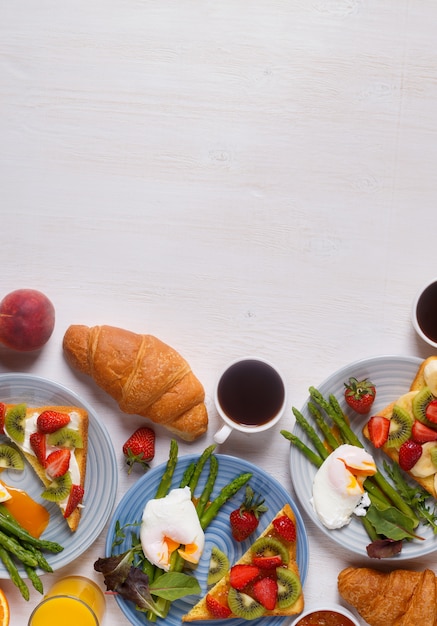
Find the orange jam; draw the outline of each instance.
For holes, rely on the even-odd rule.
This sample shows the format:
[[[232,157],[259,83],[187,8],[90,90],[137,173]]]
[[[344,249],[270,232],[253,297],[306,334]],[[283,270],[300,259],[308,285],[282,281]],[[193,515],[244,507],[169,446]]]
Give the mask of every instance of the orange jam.
[[[4,505],[21,526],[27,530],[31,535],[37,538],[41,535],[47,526],[49,521],[49,514],[45,507],[35,501],[23,490],[7,485],[0,481],[5,487],[12,497],[3,503]]]
[[[296,623],[296,626],[354,626],[353,622],[349,618],[334,611],[326,610],[319,611],[316,611],[304,617]]]

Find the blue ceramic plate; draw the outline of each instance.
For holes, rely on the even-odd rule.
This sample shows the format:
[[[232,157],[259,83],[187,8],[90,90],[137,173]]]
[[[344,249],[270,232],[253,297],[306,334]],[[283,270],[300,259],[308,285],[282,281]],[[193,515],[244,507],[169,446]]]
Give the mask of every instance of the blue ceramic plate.
[[[212,498],[228,483],[240,473],[251,472],[252,476],[249,483],[255,492],[263,495],[269,511],[260,517],[259,532],[263,531],[275,514],[288,502],[291,506],[296,517],[298,532],[297,560],[303,585],[306,578],[308,567],[308,541],[305,528],[300,514],[290,495],[280,483],[258,467],[246,461],[230,456],[217,454],[219,470]],[[240,543],[233,540],[229,528],[229,515],[241,502],[244,491],[240,491],[222,507],[218,515],[209,526],[206,531],[205,549],[196,570],[196,577],[200,583],[203,595],[207,589],[206,582],[212,545],[216,545],[228,556],[231,563],[239,559],[252,543],[250,539]],[[149,471],[127,492],[118,505],[109,526],[106,544],[106,556],[110,555],[117,520],[122,526],[141,521],[143,510],[146,502],[154,497],[166,463]],[[189,611],[199,598],[193,596],[173,602],[166,620],[158,619],[157,622],[169,626],[180,626],[182,616]],[[117,603],[128,620],[135,626],[143,626],[148,622],[143,613],[137,611],[132,603],[116,596]],[[180,457],[173,479],[172,487],[177,487],[187,466],[199,457],[198,454]],[[131,537],[128,533],[123,543],[117,547],[116,553],[121,553],[131,548]],[[283,623],[284,617],[271,617],[268,621],[270,626],[277,626]],[[195,492],[201,493],[207,474],[206,466]],[[247,624],[247,620],[233,619],[232,623],[236,626]],[[251,622],[256,626],[262,624],[265,620],[261,618]],[[216,621],[203,621],[202,624],[216,624]]]
[[[60,543],[65,549],[58,554],[44,553],[54,571],[69,564],[88,549],[102,531],[109,517],[114,505],[117,490],[118,478],[116,459],[111,440],[104,426],[100,423],[94,410],[82,399],[68,389],[57,383],[41,378],[25,374],[0,374],[0,401],[6,403],[26,403],[30,406],[57,405],[65,405],[80,406],[87,410],[89,417],[89,429],[87,467],[85,486],[84,506],[78,530],[72,533],[56,504],[48,502],[40,497],[43,485],[27,462],[22,472],[8,470],[2,473],[2,479],[7,484],[24,490],[35,500],[45,506],[50,514],[50,521],[42,537]],[[9,574],[0,562],[0,578],[8,578]],[[25,571],[20,569],[21,576],[26,577]]]
[[[324,397],[334,394],[346,414],[350,413],[344,399],[344,384],[352,375],[358,379],[369,378],[376,386],[376,399],[371,411],[373,415],[397,398],[408,392],[422,359],[414,357],[381,356],[355,362],[337,371],[317,387]],[[311,505],[312,485],[316,470],[303,454],[292,446],[290,456],[290,466],[294,489],[302,507],[320,530],[331,540],[352,552],[367,558],[366,547],[369,543],[369,539],[360,521],[353,518],[348,526],[335,530],[329,530],[320,522]],[[434,535],[430,526],[419,525],[417,533],[426,540],[416,540],[405,542],[401,552],[392,559],[384,559],[384,561],[397,561],[417,558],[433,552],[437,549],[437,535]],[[368,418],[354,414],[351,418],[351,426],[375,460],[380,470],[383,470],[383,461],[390,460],[383,452],[374,449],[364,438],[361,431]],[[300,427],[296,424],[293,432],[311,448],[312,444]],[[306,402],[300,412],[313,424]]]

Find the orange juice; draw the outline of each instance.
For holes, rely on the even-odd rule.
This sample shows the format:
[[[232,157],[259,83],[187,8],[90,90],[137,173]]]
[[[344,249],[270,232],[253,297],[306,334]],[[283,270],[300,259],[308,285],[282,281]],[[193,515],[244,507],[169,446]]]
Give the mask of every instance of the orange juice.
[[[60,623],[64,626],[98,626],[103,617],[105,609],[105,598],[103,592],[96,583],[82,576],[70,576],[61,579],[55,583],[46,595],[44,601],[40,603],[33,613],[29,622],[29,626],[56,626]]]

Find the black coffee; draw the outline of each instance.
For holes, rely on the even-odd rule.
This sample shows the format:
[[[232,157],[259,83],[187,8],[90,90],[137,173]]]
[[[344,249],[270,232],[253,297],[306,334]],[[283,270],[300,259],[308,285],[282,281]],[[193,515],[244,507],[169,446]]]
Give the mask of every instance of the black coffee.
[[[416,311],[417,313],[417,321],[423,333],[430,339],[435,342],[437,342],[437,281],[427,287],[419,298]]]
[[[249,426],[259,426],[266,423],[276,416],[283,404],[285,395],[285,389],[281,378],[277,372],[268,364],[255,360],[248,359],[239,362],[231,366],[222,376],[219,382],[217,392],[218,401],[224,412],[230,419],[238,423]]]

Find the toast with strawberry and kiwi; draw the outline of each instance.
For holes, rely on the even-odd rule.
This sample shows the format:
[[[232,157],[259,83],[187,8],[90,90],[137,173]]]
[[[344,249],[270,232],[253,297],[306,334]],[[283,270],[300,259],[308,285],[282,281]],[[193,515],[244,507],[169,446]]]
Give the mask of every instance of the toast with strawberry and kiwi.
[[[432,356],[423,361],[419,367],[408,392],[393,401],[381,411],[371,417],[363,428],[363,434],[375,447],[380,449],[395,462],[429,493],[437,499],[437,356]]]
[[[58,505],[71,531],[76,531],[80,521],[85,482],[88,441],[88,414],[83,408],[72,406],[54,406],[30,407],[24,404],[2,404],[0,408],[3,415],[3,432],[18,447],[45,487],[41,495],[45,499]]]
[[[277,616],[289,616],[299,614],[304,608],[304,599],[298,566],[296,561],[297,529],[295,517],[290,505],[286,504],[275,516],[273,520],[242,556],[188,613],[181,618],[183,622],[237,618],[250,620],[262,617]]]

